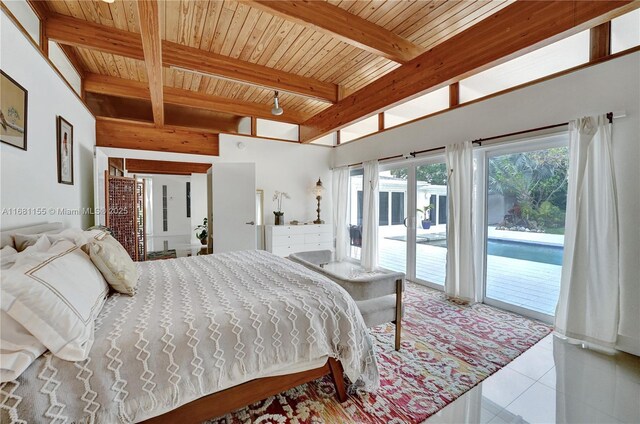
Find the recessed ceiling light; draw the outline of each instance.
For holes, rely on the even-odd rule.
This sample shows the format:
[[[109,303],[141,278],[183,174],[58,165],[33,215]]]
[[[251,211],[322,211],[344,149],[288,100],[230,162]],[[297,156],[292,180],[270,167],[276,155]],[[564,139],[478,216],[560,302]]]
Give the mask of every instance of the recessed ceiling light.
[[[115,0],[102,0],[103,2],[108,3],[114,3]]]

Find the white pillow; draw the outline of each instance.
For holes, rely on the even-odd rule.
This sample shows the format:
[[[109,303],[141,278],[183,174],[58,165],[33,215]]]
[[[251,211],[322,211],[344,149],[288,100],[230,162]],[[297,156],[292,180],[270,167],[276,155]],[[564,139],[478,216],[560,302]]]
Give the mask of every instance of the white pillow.
[[[46,250],[50,244],[46,234],[14,234],[14,242],[15,248],[18,252],[22,252],[26,250],[31,247],[37,246],[39,248],[36,250]],[[42,244],[46,243],[46,245]]]
[[[4,269],[9,268],[15,263],[16,255],[19,253],[11,246],[8,245],[1,249],[0,250],[0,269]]]
[[[106,232],[99,230],[92,230],[86,231],[79,229],[73,228],[69,228],[55,234],[47,234],[47,236],[52,245],[55,244],[61,240],[66,240],[71,242],[77,246],[81,247],[94,240],[104,236]],[[84,253],[87,253],[86,249]]]
[[[108,234],[104,233],[100,238],[96,237],[88,245],[89,255],[91,260],[101,273],[111,287],[118,292],[130,295],[134,295],[138,277],[138,272],[135,264],[123,246],[114,238]]]
[[[94,331],[94,321],[103,306],[108,290],[108,285],[85,253],[69,241],[63,240],[57,243],[46,252],[38,252],[19,259],[13,267],[3,272],[1,278],[1,308],[34,336],[54,354],[62,359],[73,361],[86,359],[93,343]]]
[[[5,246],[0,252],[0,269],[4,270],[12,267],[18,261],[22,258],[36,252],[42,252],[46,251],[51,247],[51,243],[46,235],[38,235],[36,242],[26,247],[22,251],[18,251],[10,246]]]
[[[46,347],[41,343],[21,325],[11,317],[4,311],[0,311],[1,332],[0,333],[0,383],[14,380],[20,376],[29,366],[36,359],[46,351]]]

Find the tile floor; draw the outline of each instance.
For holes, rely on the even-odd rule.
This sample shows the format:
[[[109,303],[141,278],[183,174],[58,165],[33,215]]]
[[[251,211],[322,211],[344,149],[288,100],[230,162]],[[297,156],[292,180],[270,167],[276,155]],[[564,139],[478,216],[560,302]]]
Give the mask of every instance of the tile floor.
[[[640,357],[620,353],[614,356],[605,355],[570,344],[556,337],[549,335],[509,364],[427,420],[427,424],[488,423],[496,424],[509,423],[599,423],[640,423]]]

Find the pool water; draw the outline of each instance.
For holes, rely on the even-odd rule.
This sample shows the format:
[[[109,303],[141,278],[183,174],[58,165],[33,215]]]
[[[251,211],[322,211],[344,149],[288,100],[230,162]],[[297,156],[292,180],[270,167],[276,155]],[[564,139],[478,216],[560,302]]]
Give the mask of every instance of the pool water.
[[[563,251],[563,246],[552,246],[526,242],[510,241],[490,238],[488,242],[487,250],[489,255],[499,256],[530,261],[558,265],[562,265]],[[418,241],[418,243],[428,244],[428,245],[447,248],[447,240],[436,240],[434,241],[425,242]]]
[[[563,250],[563,246],[551,246],[525,242],[518,242],[492,239],[488,239],[487,250],[488,255],[492,255],[537,262],[558,265],[562,265]]]

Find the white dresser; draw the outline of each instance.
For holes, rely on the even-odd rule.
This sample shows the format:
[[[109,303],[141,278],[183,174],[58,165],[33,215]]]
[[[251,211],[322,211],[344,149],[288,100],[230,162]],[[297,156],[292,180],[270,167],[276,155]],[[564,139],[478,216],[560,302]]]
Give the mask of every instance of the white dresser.
[[[285,225],[281,226],[267,225],[265,233],[265,247],[267,251],[279,256],[287,256],[292,253],[318,250],[333,249],[333,241],[332,226],[328,224],[311,224],[309,225]]]

